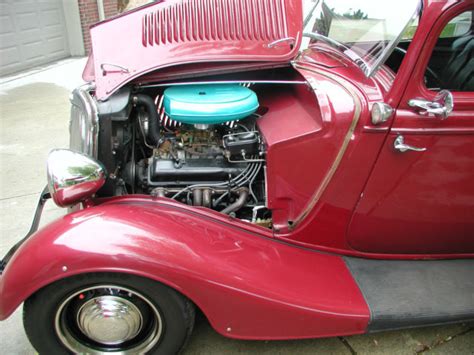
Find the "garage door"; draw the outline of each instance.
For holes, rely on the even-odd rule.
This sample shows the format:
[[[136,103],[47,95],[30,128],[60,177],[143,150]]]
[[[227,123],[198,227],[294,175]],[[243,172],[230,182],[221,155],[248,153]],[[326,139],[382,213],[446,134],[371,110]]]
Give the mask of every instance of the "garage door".
[[[0,0],[0,76],[12,73],[43,64],[69,56],[69,52],[62,0],[41,0],[31,1],[19,0]]]

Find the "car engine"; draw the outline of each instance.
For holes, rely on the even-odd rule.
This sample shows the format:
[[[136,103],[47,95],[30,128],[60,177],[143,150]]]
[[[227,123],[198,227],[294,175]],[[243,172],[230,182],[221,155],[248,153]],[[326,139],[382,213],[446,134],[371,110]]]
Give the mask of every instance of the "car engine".
[[[113,185],[114,195],[134,193],[143,193],[158,197],[170,198],[192,206],[208,208],[267,227],[271,226],[271,213],[266,208],[265,157],[265,144],[256,123],[260,116],[256,94],[247,87],[214,87],[192,86],[151,93],[130,94],[129,105],[118,113],[111,115],[110,128],[113,149],[108,157],[104,153],[101,161],[109,161],[108,171],[113,165],[114,175],[109,188]],[[180,94],[186,97],[172,97],[168,92]],[[248,94],[247,103],[241,98]],[[199,96],[206,96],[205,101]],[[180,99],[179,106],[175,102]]]

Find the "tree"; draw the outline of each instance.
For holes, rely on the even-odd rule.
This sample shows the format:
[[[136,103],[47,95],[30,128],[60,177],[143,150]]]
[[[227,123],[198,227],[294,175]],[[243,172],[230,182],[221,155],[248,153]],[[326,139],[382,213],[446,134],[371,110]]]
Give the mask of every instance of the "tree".
[[[355,11],[351,9],[352,11],[353,12],[349,11],[343,14],[343,17],[351,19],[362,19],[360,20],[368,19],[368,14],[365,14],[362,10],[358,9],[359,10]]]

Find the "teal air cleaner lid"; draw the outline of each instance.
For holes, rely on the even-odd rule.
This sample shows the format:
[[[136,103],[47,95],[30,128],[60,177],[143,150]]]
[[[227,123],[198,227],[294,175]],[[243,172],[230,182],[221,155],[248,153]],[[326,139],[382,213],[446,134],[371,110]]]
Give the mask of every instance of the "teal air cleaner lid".
[[[242,119],[252,114],[258,109],[259,105],[257,95],[250,89],[239,85],[231,84],[211,84],[207,85],[191,85],[175,86],[167,88],[164,93],[164,106],[166,114],[172,119],[187,124],[217,124]]]

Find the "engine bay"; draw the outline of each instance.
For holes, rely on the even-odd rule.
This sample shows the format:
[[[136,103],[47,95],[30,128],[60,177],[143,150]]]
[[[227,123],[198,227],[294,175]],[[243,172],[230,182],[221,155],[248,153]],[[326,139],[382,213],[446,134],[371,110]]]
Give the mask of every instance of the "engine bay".
[[[271,228],[271,211],[267,209],[265,172],[266,168],[266,147],[256,123],[265,110],[259,107],[257,94],[246,84],[235,84],[219,85],[210,84],[165,86],[135,94],[130,88],[125,88],[100,106],[101,116],[100,145],[99,158],[110,172],[108,182],[99,194],[106,195],[145,194],[160,197],[170,198],[188,205],[213,209],[222,213],[266,227]]]

